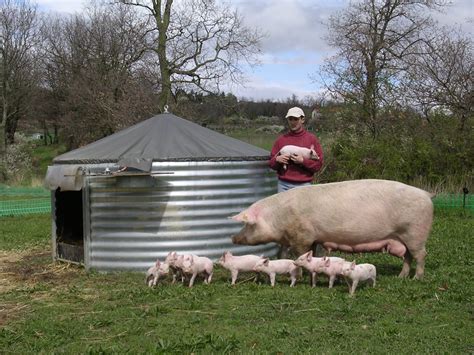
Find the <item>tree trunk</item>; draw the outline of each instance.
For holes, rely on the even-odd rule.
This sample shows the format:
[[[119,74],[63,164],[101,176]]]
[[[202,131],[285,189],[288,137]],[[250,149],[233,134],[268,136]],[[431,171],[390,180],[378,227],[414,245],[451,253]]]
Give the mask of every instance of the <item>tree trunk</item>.
[[[166,64],[163,65],[162,63],[166,63],[166,56],[159,55],[160,61],[159,59],[160,64],[161,80],[161,91],[159,95],[159,107],[163,113],[164,107],[169,104],[172,97],[171,84],[171,80],[169,71]]]
[[[6,116],[5,107],[2,114],[2,119],[0,122],[0,182],[3,182],[7,180],[7,173],[6,152],[6,147],[5,126]]]
[[[43,119],[41,123],[42,123],[43,133],[43,142],[46,147],[48,144],[47,138],[48,132],[47,124],[45,119]]]
[[[2,94],[1,98],[2,110],[2,115],[0,121],[0,181],[6,181],[7,177],[7,167],[6,150],[7,144],[5,132],[6,132],[6,124],[8,116],[8,100],[7,96],[8,84],[7,80],[5,79],[6,75],[6,68],[5,59],[2,62],[1,80],[2,78]]]
[[[54,131],[53,142],[51,143],[55,144],[58,144],[59,142],[58,130],[58,126],[55,122],[55,124],[53,124]]]
[[[11,114],[5,125],[5,135],[6,143],[7,145],[11,145],[15,143],[15,133],[17,129],[18,119],[19,118],[17,113],[16,113],[12,115]]]
[[[7,167],[6,150],[7,146],[6,133],[6,124],[8,116],[8,101],[6,96],[7,84],[4,80],[2,87],[2,116],[0,122],[0,181],[7,181]]]
[[[377,72],[376,68],[375,59],[376,54],[373,54],[370,59],[366,64],[366,88],[365,86],[363,101],[362,106],[364,117],[365,122],[371,132],[373,138],[376,138],[377,132],[377,97],[376,93],[377,89]]]
[[[161,92],[159,96],[159,107],[163,113],[165,105],[169,105],[171,98],[172,100],[171,79],[171,74],[168,61],[166,54],[168,28],[170,23],[171,11],[173,0],[166,0],[165,8],[163,14],[161,10],[161,0],[154,0],[153,2],[155,13],[155,18],[158,29],[158,45],[155,52],[158,54],[161,78]]]

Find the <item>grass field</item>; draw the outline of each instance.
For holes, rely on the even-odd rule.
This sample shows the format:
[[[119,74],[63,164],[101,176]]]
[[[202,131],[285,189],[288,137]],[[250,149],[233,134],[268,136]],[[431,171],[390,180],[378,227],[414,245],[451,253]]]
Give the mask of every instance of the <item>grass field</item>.
[[[405,354],[468,354],[474,352],[473,301],[473,256],[472,242],[474,226],[472,212],[436,210],[433,230],[427,245],[428,254],[424,281],[396,278],[401,268],[401,260],[385,254],[357,254],[357,262],[372,262],[379,268],[376,288],[360,286],[354,298],[349,298],[346,284],[338,282],[333,289],[327,289],[327,280],[321,277],[316,288],[310,289],[308,275],[292,289],[285,277],[280,277],[275,288],[250,281],[248,275],[240,276],[238,285],[231,287],[228,273],[218,268],[209,287],[198,280],[194,288],[171,284],[167,279],[152,290],[144,285],[144,274],[130,273],[86,273],[81,267],[52,262],[50,242],[50,215],[0,218],[0,268],[1,272],[0,297],[0,353],[10,354],[57,353],[175,353],[179,354],[238,353],[312,353],[337,354],[341,353],[370,354],[400,353]]]

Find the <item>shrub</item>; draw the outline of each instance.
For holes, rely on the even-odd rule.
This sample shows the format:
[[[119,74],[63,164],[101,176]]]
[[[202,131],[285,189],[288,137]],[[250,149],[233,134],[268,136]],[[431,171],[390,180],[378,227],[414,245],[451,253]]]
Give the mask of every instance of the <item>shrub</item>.
[[[397,122],[391,122],[391,126],[383,130],[378,136],[374,138],[368,134],[356,134],[350,130],[341,131],[333,141],[330,147],[331,156],[328,160],[322,181],[336,181],[369,178],[378,178],[396,180],[405,182],[422,181],[429,185],[438,185],[453,177],[460,184],[472,185],[473,160],[468,157],[474,156],[474,147],[468,132],[460,132],[449,117],[438,117],[425,126],[418,121],[401,120]]]
[[[24,135],[16,134],[15,137],[15,144],[9,145],[7,147],[7,153],[6,157],[7,167],[7,179],[9,183],[18,184],[22,184],[29,183],[32,177],[32,148],[31,143]]]

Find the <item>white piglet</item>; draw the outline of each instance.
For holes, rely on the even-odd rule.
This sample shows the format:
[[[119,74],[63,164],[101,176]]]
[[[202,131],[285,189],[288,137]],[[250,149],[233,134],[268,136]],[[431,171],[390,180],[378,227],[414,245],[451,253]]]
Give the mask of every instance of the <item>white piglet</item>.
[[[183,269],[183,262],[185,257],[188,256],[192,256],[189,254],[185,255],[179,254],[175,251],[168,253],[167,258],[166,256],[165,262],[168,263],[173,276],[172,283],[175,283],[177,279],[181,279],[181,282],[184,282],[185,276]]]
[[[301,268],[293,263],[295,262],[289,259],[269,260],[269,258],[261,257],[255,266],[253,271],[262,272],[268,274],[270,278],[271,286],[274,287],[275,283],[275,279],[277,274],[289,274],[291,279],[290,287],[293,287],[295,284],[298,276],[301,275]]]
[[[318,273],[321,273],[324,262],[323,258],[317,257],[313,257],[313,251],[310,251],[304,254],[303,254],[297,258],[294,262],[295,265],[305,268],[311,275],[311,286],[315,288]]]
[[[287,155],[291,156],[296,154],[301,156],[302,154],[303,158],[315,160],[319,160],[319,157],[315,150],[313,145],[309,148],[292,145],[287,145],[283,147],[279,151],[278,155]],[[285,171],[287,167],[286,165],[285,165],[284,166]]]
[[[189,287],[193,286],[195,278],[199,274],[204,276],[204,283],[210,284],[212,278],[213,272],[213,264],[212,260],[206,257],[202,257],[194,255],[188,255],[184,257],[183,264],[183,270],[186,274],[190,274],[192,275],[190,280]]]
[[[376,281],[376,267],[371,264],[360,264],[356,265],[356,262],[347,263],[343,266],[342,270],[342,274],[346,279],[349,285],[349,279],[352,283],[349,287],[349,291],[351,296],[353,296],[359,281],[364,281],[369,280],[372,282],[372,286],[375,287]]]
[[[149,287],[153,287],[157,285],[159,278],[168,275],[169,271],[169,265],[165,262],[161,262],[157,259],[154,265],[147,270],[145,282]]]
[[[342,258],[336,257],[323,257],[321,262],[316,269],[317,272],[321,272],[325,274],[329,277],[329,288],[332,288],[337,276],[342,275],[342,271],[345,266],[349,265],[351,263]]]
[[[260,260],[260,256],[252,255],[234,256],[230,251],[226,251],[217,263],[223,267],[231,272],[231,276],[232,280],[230,284],[235,285],[239,272],[250,272],[254,271],[254,267],[259,260]]]

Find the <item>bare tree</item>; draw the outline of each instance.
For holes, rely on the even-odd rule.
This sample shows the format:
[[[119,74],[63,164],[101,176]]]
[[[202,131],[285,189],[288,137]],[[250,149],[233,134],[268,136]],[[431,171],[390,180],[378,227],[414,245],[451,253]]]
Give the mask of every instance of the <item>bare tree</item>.
[[[146,23],[126,6],[118,4],[112,6],[100,3],[95,3],[83,13],[69,18],[51,19],[50,24],[45,32],[45,71],[48,85],[58,104],[56,111],[62,117],[63,131],[67,138],[69,148],[73,148],[110,134],[133,123],[156,110],[151,105],[149,100],[154,92],[137,79],[141,77],[141,61],[145,52]]]
[[[356,105],[360,109],[359,118],[368,128],[375,137],[380,129],[380,124],[378,114],[381,106],[390,102],[396,98],[396,90],[398,83],[399,74],[405,70],[404,58],[413,54],[416,49],[416,44],[423,39],[424,30],[431,22],[427,9],[437,8],[442,5],[441,1],[433,0],[364,0],[356,2],[351,2],[348,8],[330,18],[328,26],[330,31],[327,39],[330,44],[338,49],[337,54],[326,61],[322,74],[331,78],[326,83],[326,88],[336,96]]]
[[[18,120],[26,115],[28,100],[37,82],[35,76],[34,56],[38,38],[37,34],[38,28],[36,10],[28,1],[14,0],[3,0],[0,5],[0,105],[1,109],[0,128],[0,179],[6,179],[6,170],[5,161],[7,145],[13,143]]]
[[[157,55],[160,69],[160,89],[159,104],[160,108],[172,103],[173,95],[183,90],[197,89],[209,93],[217,93],[224,80],[240,83],[243,79],[243,73],[241,69],[241,60],[254,65],[257,61],[260,41],[262,37],[258,30],[249,29],[243,24],[242,17],[226,3],[216,0],[184,0],[180,1],[166,0],[119,0],[125,4],[135,6],[145,10],[154,20],[155,26],[149,31],[153,37],[151,50]]]
[[[459,130],[465,130],[468,118],[473,118],[474,110],[474,51],[472,37],[462,34],[458,29],[446,28],[432,29],[433,37],[430,41],[426,41],[418,43],[418,51],[425,54],[408,57],[404,91],[415,107],[421,107],[423,112],[428,113],[435,107],[447,108],[459,121]]]

